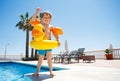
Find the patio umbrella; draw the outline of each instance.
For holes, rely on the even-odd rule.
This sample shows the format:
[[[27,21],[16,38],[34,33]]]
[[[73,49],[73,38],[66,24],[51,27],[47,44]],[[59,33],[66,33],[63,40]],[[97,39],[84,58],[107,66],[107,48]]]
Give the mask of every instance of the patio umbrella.
[[[64,47],[65,51],[65,52],[69,52],[68,48],[68,44],[66,39],[65,42],[65,49]]]
[[[110,53],[114,54],[113,53],[113,46],[114,45],[110,44],[109,49],[110,49]]]

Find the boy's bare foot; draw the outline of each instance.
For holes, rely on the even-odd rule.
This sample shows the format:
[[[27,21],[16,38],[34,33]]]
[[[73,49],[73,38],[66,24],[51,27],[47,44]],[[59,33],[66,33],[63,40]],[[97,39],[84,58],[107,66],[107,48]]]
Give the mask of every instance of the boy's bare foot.
[[[56,74],[50,74],[50,78],[53,78],[55,75]]]
[[[32,76],[38,76],[39,74],[40,73],[36,73],[32,74]]]

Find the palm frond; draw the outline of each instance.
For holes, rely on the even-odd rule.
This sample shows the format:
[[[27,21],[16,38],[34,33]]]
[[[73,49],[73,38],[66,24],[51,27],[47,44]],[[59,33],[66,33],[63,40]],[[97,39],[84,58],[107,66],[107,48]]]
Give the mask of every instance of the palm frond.
[[[42,18],[42,14],[44,13],[40,13],[39,16],[40,20]]]
[[[25,15],[26,20],[28,20],[29,15],[27,11]]]
[[[28,12],[26,12],[26,16],[28,19],[29,15]]]
[[[18,27],[21,21],[19,21],[16,25],[16,27]]]
[[[21,20],[24,20],[25,19],[23,15],[21,14],[20,16]]]

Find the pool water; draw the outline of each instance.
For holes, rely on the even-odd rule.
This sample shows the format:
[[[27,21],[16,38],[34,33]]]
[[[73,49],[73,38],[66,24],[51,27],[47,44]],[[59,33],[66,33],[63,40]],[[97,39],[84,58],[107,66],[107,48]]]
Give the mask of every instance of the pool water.
[[[36,65],[32,65],[20,63],[10,62],[0,62],[0,81],[32,81],[26,76],[23,75],[29,73],[34,73],[36,70],[37,65],[36,67]],[[49,71],[49,68],[47,67],[43,67],[42,65],[40,72],[44,72]],[[60,68],[55,68],[53,69],[54,71],[59,70],[63,70]]]

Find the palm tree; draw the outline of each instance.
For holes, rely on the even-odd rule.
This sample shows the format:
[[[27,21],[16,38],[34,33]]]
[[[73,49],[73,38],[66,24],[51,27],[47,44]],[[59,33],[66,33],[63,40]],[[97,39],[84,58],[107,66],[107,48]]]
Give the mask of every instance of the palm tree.
[[[26,32],[26,48],[25,52],[26,56],[24,57],[28,58],[29,56],[29,31],[31,31],[33,27],[31,26],[29,22],[31,18],[29,18],[29,16],[28,12],[24,15],[21,14],[20,16],[21,20],[16,24],[16,28],[17,27],[21,30],[27,31]]]

